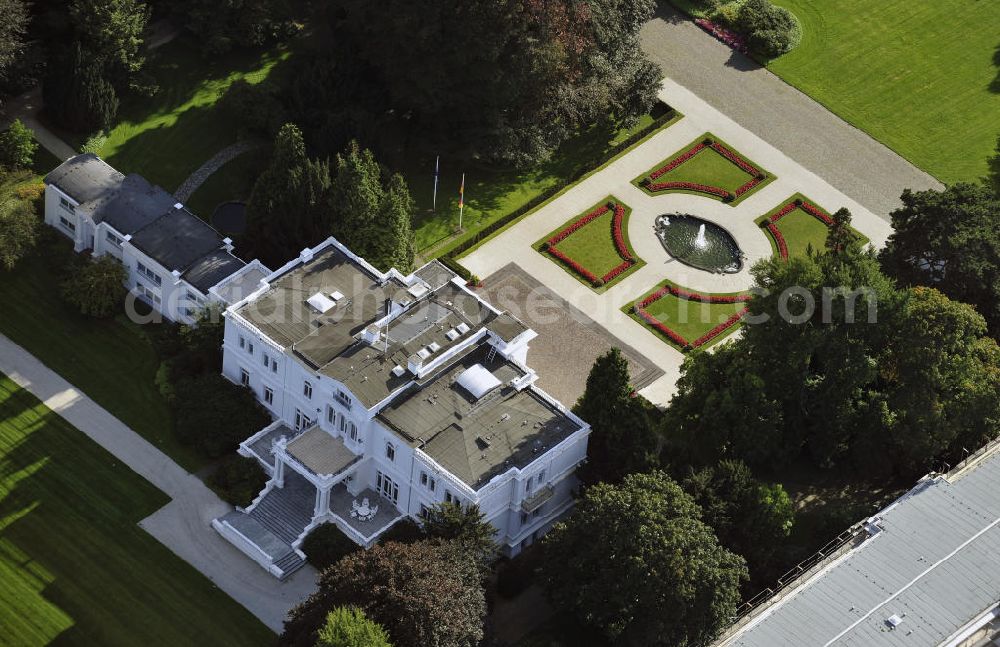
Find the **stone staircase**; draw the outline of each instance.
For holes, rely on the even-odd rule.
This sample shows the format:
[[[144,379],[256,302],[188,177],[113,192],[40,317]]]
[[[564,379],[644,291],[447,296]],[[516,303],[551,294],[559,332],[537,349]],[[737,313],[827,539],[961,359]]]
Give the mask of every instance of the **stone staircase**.
[[[273,534],[290,545],[295,541],[312,520],[314,509],[316,488],[304,478],[289,469],[286,473],[284,487],[271,489],[248,514]]]
[[[293,551],[284,557],[275,561],[274,564],[276,567],[280,568],[283,574],[280,579],[284,579],[305,565],[306,562],[295,552]]]

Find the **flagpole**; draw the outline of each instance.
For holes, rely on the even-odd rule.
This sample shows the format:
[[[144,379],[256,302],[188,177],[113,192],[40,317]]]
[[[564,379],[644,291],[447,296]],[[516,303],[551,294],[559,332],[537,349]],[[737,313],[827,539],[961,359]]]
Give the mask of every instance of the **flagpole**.
[[[435,169],[434,176],[434,185],[432,203],[432,210],[436,212],[436,195],[438,187],[439,175],[439,166],[440,156],[438,155],[436,159]]]
[[[464,189],[465,175],[463,171],[460,189],[460,199],[459,204],[460,210],[459,219],[459,223],[458,227],[461,232],[462,228],[462,223],[464,208]]]

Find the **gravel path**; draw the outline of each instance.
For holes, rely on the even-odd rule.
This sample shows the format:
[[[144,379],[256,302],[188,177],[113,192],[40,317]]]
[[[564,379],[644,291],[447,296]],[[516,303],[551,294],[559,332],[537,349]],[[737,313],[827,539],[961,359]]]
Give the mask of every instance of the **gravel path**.
[[[63,379],[18,345],[0,334],[0,371],[41,400],[45,405],[107,450],[126,465],[171,497],[172,501],[139,523],[141,527],[198,570],[277,633],[282,630],[284,620],[289,610],[316,590],[316,571],[308,565],[283,582],[274,578],[221,537],[210,527],[211,519],[233,510],[200,480],[180,467],[171,459],[92,400]]]
[[[227,147],[219,152],[190,175],[174,192],[175,197],[181,202],[186,202],[195,191],[213,174],[228,162],[245,153],[263,146],[260,140],[244,140]]]
[[[899,197],[904,188],[922,189],[941,188],[942,184],[863,132],[839,118],[820,104],[749,59],[718,42],[672,8],[661,6],[657,16],[645,25],[641,34],[643,48],[650,57],[662,67],[665,74],[841,191],[883,218],[900,204]]]

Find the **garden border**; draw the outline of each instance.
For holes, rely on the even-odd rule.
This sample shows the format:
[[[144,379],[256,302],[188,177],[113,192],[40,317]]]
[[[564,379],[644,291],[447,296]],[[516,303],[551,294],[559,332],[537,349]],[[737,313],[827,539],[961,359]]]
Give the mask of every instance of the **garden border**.
[[[733,206],[745,198],[775,179],[776,176],[751,160],[710,132],[706,132],[697,139],[631,182],[649,195],[654,196],[672,192],[684,192],[709,195]],[[658,178],[679,167],[703,151],[711,149],[732,163],[751,178],[733,191],[718,186],[687,182],[655,182]]]
[[[626,222],[631,214],[631,208],[613,195],[609,195],[588,210],[581,216],[574,218],[548,234],[534,244],[533,248],[540,253],[551,256],[574,274],[588,283],[590,287],[598,291],[602,291],[646,263],[633,250],[629,241]],[[570,236],[609,212],[613,211],[611,225],[611,242],[622,262],[601,276],[597,276],[580,262],[572,258],[557,248],[558,244]]]
[[[751,299],[752,295],[748,293],[720,294],[693,292],[668,281],[639,301],[626,305],[623,309],[660,333],[681,350],[686,353],[704,346],[718,339],[742,320],[748,312],[748,307],[743,308],[693,341],[685,338],[646,310],[649,305],[669,295],[685,300],[719,304],[745,303]]]
[[[767,231],[771,239],[776,245],[779,258],[787,261],[789,257],[787,242],[775,223],[798,209],[814,217],[828,227],[834,224],[831,215],[801,193],[796,193],[775,209],[756,219],[755,223]],[[852,227],[852,231],[858,236],[862,245],[869,243],[869,239]]]

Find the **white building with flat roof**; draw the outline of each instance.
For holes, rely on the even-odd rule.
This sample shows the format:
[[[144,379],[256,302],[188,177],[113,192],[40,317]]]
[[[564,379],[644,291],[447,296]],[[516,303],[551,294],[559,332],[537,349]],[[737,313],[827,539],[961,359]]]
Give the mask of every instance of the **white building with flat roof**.
[[[241,444],[239,453],[257,459],[271,479],[252,505],[214,520],[216,530],[274,575],[284,577],[302,565],[301,540],[319,524],[334,523],[357,544],[370,547],[383,532],[405,517],[418,518],[442,501],[477,506],[496,529],[496,540],[507,554],[515,554],[538,538],[572,507],[576,468],[586,455],[589,426],[535,385],[537,375],[526,364],[529,342],[537,335],[518,320],[485,302],[444,266],[434,261],[405,276],[394,270],[382,273],[331,238],[261,280],[258,289],[226,310],[223,375],[251,389],[276,421]]]

